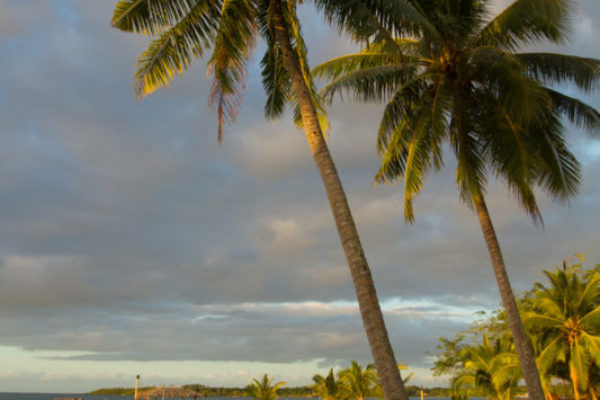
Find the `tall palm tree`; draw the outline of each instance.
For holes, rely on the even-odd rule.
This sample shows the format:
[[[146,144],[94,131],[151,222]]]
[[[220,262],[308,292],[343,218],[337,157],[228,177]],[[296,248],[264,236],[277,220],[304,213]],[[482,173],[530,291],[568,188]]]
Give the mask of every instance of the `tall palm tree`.
[[[459,396],[467,389],[475,389],[485,396],[497,400],[511,400],[514,396],[521,374],[518,357],[515,352],[514,345],[506,336],[498,338],[492,343],[485,334],[481,345],[466,348],[463,355],[463,369],[452,381],[452,391]]]
[[[219,140],[221,140],[223,123],[235,121],[245,83],[245,65],[259,36],[266,42],[266,50],[261,62],[263,85],[267,94],[266,115],[272,117],[280,116],[287,102],[294,103],[310,149],[322,179],[354,284],[362,318],[373,357],[381,378],[386,398],[408,400],[399,374],[370,271],[340,179],[325,141],[319,121],[319,104],[316,98],[306,56],[306,50],[296,14],[296,0],[121,0],[115,6],[112,25],[124,31],[157,36],[139,57],[135,74],[135,90],[140,98],[169,85],[174,76],[183,72],[192,62],[212,47],[209,65],[213,80],[210,100],[218,116],[219,126]],[[342,26],[355,22],[352,32],[356,36],[373,30],[372,17],[361,0],[314,0],[330,19]]]
[[[531,310],[524,314],[524,322],[536,335],[540,349],[538,360],[541,372],[544,374],[559,363],[567,364],[569,377],[571,381],[575,400],[579,400],[582,392],[588,392],[592,398],[597,398],[598,394],[589,384],[592,369],[600,367],[600,273],[591,274],[587,279],[582,279],[577,270],[565,268],[553,272],[543,271],[551,285],[536,284]]]
[[[374,394],[378,385],[378,377],[374,367],[371,363],[364,368],[355,361],[352,361],[350,367],[339,372],[339,377],[340,389],[344,398],[354,400],[364,400]]]
[[[279,397],[277,391],[281,386],[285,385],[285,382],[274,383],[272,378],[269,377],[268,374],[264,374],[262,380],[253,379],[253,380],[246,388],[246,394],[251,397],[257,400],[275,400]]]
[[[547,86],[553,84],[570,83],[587,92],[594,90],[600,80],[600,60],[553,53],[518,53],[519,46],[535,44],[541,38],[557,44],[564,39],[569,0],[517,0],[492,19],[487,19],[490,0],[397,0],[398,7],[403,7],[403,14],[393,16],[404,29],[391,31],[358,53],[333,59],[316,68],[312,73],[332,79],[323,91],[330,98],[336,93],[350,92],[360,101],[387,101],[378,135],[378,149],[382,156],[382,166],[375,179],[384,182],[404,178],[405,216],[408,221],[414,220],[412,205],[413,199],[422,190],[424,176],[432,169],[439,170],[443,164],[443,143],[449,144],[458,161],[456,177],[461,199],[475,209],[489,253],[509,325],[514,338],[530,397],[536,400],[544,398],[533,354],[520,318],[498,241],[485,200],[485,188],[489,174],[504,181],[528,214],[541,223],[541,218],[533,188],[537,185],[557,199],[567,199],[575,194],[579,180],[579,164],[567,147],[563,133],[562,116],[581,127],[591,130],[600,128],[600,113],[588,105]],[[383,13],[380,19],[393,18]]]
[[[314,391],[315,395],[323,400],[334,400],[338,399],[340,390],[333,371],[333,368],[331,368],[326,378],[319,374],[312,377],[314,384],[312,387]]]

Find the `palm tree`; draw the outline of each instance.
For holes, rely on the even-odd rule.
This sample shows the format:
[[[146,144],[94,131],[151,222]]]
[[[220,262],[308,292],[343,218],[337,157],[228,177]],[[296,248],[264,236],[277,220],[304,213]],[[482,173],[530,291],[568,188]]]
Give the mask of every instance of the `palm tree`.
[[[275,400],[279,397],[277,391],[281,386],[285,385],[285,382],[274,383],[272,379],[268,376],[269,375],[265,373],[261,381],[254,379],[246,388],[246,394],[251,397],[257,400]]]
[[[411,374],[406,375],[403,379],[403,383],[405,384],[414,376],[414,372],[409,373]],[[407,365],[403,363],[399,363],[398,365],[398,369],[401,371],[408,370],[408,366]]]
[[[139,57],[135,74],[135,89],[139,98],[169,85],[174,76],[186,70],[194,59],[202,56],[212,45],[212,55],[209,62],[213,83],[210,101],[218,116],[219,126],[219,140],[221,140],[223,123],[235,121],[245,83],[245,66],[259,35],[266,41],[266,52],[261,62],[263,85],[267,95],[266,114],[270,117],[280,116],[287,102],[294,103],[310,149],[324,184],[337,229],[353,280],[361,314],[373,357],[379,372],[387,399],[408,400],[399,374],[370,271],[340,179],[325,141],[319,121],[320,106],[315,94],[306,56],[306,50],[295,10],[297,0],[121,0],[115,6],[112,25],[124,31],[157,36]],[[372,32],[373,26],[371,14],[364,12],[365,7],[362,1],[348,0],[350,7],[345,7],[346,1],[336,0],[316,0],[317,4],[334,23],[350,27],[356,37],[364,32]]]
[[[367,365],[364,369],[355,361],[352,361],[349,368],[339,372],[339,377],[340,389],[344,398],[355,400],[364,400],[374,394],[378,385],[378,379],[375,367],[371,364]]]
[[[333,372],[333,368],[331,368],[326,378],[319,374],[312,377],[314,384],[312,387],[314,391],[315,395],[323,400],[334,400],[338,399],[339,395],[339,387],[336,381],[335,376]]]
[[[478,390],[482,395],[497,400],[509,400],[513,398],[521,375],[518,358],[515,352],[513,343],[506,336],[498,338],[492,344],[485,334],[481,345],[466,348],[463,354],[463,369],[452,381],[452,390],[456,397],[461,397],[465,390],[472,389]]]
[[[379,182],[389,182],[404,177],[405,218],[413,222],[412,200],[422,190],[424,177],[431,169],[439,170],[443,164],[443,144],[448,142],[458,161],[456,177],[461,199],[476,211],[491,260],[509,325],[514,338],[530,397],[536,400],[544,398],[533,354],[520,318],[498,241],[485,200],[485,188],[489,174],[504,181],[533,220],[542,222],[533,187],[538,185],[555,198],[563,200],[575,195],[579,181],[579,164],[567,147],[563,133],[562,116],[581,127],[591,130],[600,128],[600,113],[588,105],[547,86],[551,84],[568,82],[587,92],[594,90],[600,80],[600,60],[550,53],[519,53],[517,48],[544,39],[557,43],[564,39],[569,0],[517,0],[492,19],[486,20],[490,0],[398,0],[396,4],[404,9],[401,16],[393,15],[405,30],[395,30],[373,42],[359,53],[336,58],[317,67],[312,74],[329,78],[333,81],[323,89],[329,100],[336,93],[349,92],[362,101],[387,101],[378,135],[378,149],[382,156],[382,165],[376,177]],[[393,18],[384,13],[380,19]]]
[[[541,374],[545,374],[558,364],[566,364],[576,400],[581,399],[581,392],[587,391],[593,399],[598,397],[590,383],[591,370],[600,367],[600,274],[596,273],[589,275],[587,279],[582,279],[577,269],[565,267],[554,272],[543,271],[550,283],[548,287],[538,283],[533,292],[533,300],[530,311],[524,313],[524,322],[535,333],[540,349],[538,360]]]

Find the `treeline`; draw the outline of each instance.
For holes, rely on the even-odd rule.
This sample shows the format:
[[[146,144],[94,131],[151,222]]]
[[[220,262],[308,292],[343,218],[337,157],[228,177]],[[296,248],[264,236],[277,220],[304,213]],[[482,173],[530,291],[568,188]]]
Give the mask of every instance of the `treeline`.
[[[93,395],[114,395],[129,396],[133,396],[135,389],[133,388],[115,387],[117,388],[101,388],[88,393],[88,394]],[[154,387],[143,387],[138,389],[139,391],[148,390]]]
[[[188,384],[183,386],[184,388],[195,391],[202,394],[207,397],[238,397],[247,395],[247,388],[216,387],[212,387],[199,384]],[[300,386],[296,387],[282,387],[278,389],[278,395],[285,397],[313,397],[313,389],[309,386]]]
[[[584,269],[582,263],[571,265],[566,263],[552,271],[544,271],[545,282],[538,282],[518,299],[519,311],[532,346],[546,399],[566,398],[578,400],[588,399],[597,400],[600,395],[600,263],[593,269]],[[508,328],[506,315],[499,310],[489,316],[484,316],[467,329],[459,332],[452,338],[441,338],[433,371],[435,376],[445,375],[450,377],[452,398],[458,400],[476,396],[494,399],[510,400],[527,390],[517,385],[523,377],[513,339]]]
[[[202,394],[207,397],[242,397],[247,395],[246,388],[218,387],[214,387],[198,384],[185,384],[184,388],[195,391]],[[312,386],[298,386],[296,387],[282,387],[277,390],[280,397],[317,397]],[[134,396],[134,388],[116,387],[118,388],[101,388],[88,393],[92,395],[109,395]],[[440,387],[423,388],[425,394],[429,397],[449,397],[451,392],[448,388]],[[413,397],[419,397],[421,388],[418,386],[410,385],[405,387],[407,391],[408,396]],[[144,387],[139,389],[140,392],[144,390],[152,389],[154,387]]]

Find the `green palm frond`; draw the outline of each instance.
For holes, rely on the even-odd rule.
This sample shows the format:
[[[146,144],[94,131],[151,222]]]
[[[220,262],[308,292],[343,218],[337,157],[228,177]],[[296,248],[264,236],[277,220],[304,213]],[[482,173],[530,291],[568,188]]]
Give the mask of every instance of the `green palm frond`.
[[[549,40],[553,42],[559,42],[564,38],[566,31],[566,16],[568,12],[568,0],[516,0],[484,26],[471,42],[471,46],[484,46],[489,45],[501,48],[512,50],[519,46],[543,39]]]
[[[553,105],[561,115],[565,116],[572,123],[577,126],[585,129],[592,133],[596,133],[600,128],[600,113],[594,108],[577,99],[570,97],[551,89],[546,89],[553,103]]]
[[[365,399],[373,394],[378,384],[377,374],[373,365],[369,364],[364,368],[355,361],[352,361],[350,367],[338,373],[341,393],[348,398],[361,399]]]
[[[189,67],[194,59],[201,56],[205,49],[209,47],[211,38],[216,28],[214,21],[218,13],[218,3],[213,0],[201,0],[196,2],[186,15],[172,27],[160,35],[157,39],[153,40],[149,47],[143,52],[137,60],[134,85],[136,96],[140,98],[152,93],[157,90],[168,86],[176,74],[180,74]]]
[[[473,80],[479,84],[487,87],[510,116],[516,129],[527,128],[527,124],[546,114],[551,104],[544,87],[535,80],[523,74],[524,68],[515,56],[497,48],[489,47],[482,47],[474,50],[471,56]]]
[[[281,115],[286,105],[290,98],[291,92],[291,84],[289,76],[282,59],[281,52],[273,37],[267,43],[267,48],[261,62],[261,70],[263,86],[267,97],[264,109],[266,117],[275,118]]]
[[[182,19],[194,8],[197,0],[120,0],[115,6],[111,23],[112,26],[124,31],[155,35],[164,32],[167,28],[176,24]]]
[[[218,119],[218,134],[219,144],[222,140],[223,126],[227,123],[233,123],[238,115],[241,104],[241,96],[245,90],[246,64],[258,35],[258,29],[255,16],[256,8],[253,0],[225,0],[222,4],[220,17],[212,56],[209,62],[209,71],[212,75],[212,86],[209,101],[210,106],[216,111]]]
[[[589,311],[589,304],[594,304],[594,302],[600,299],[600,274],[592,274],[587,280],[582,290],[580,291],[579,300],[577,303],[575,308],[580,312],[592,312],[596,310]],[[598,326],[600,330],[600,323]],[[600,310],[600,304],[598,308]]]
[[[313,69],[313,76],[317,78],[337,79],[340,75],[350,73],[362,69],[386,66],[390,65],[390,55],[386,53],[363,52],[359,53],[346,55],[329,60]]]
[[[338,398],[339,388],[338,384],[336,381],[335,376],[333,372],[333,368],[331,368],[326,378],[318,374],[313,377],[314,386],[313,384],[312,387],[314,391],[317,396],[324,400],[335,400]]]
[[[431,134],[429,114],[425,109],[420,114],[415,124],[411,127],[413,132],[413,136],[410,141],[406,158],[406,164],[404,172],[404,212],[405,220],[409,222],[414,222],[413,202],[413,198],[420,193],[423,187],[423,178],[427,173],[432,163],[431,158],[431,148],[433,143]]]
[[[562,338],[558,335],[553,338],[543,349],[537,357],[537,363],[540,374],[543,375],[547,374],[550,369],[555,366],[557,361],[566,361],[566,356],[561,342]]]
[[[600,305],[598,307],[586,314],[581,318],[581,324],[591,332],[593,332],[600,336]]]
[[[543,163],[543,167],[539,168],[540,172],[538,179],[539,185],[545,189],[545,192],[557,199],[564,201],[574,196],[577,192],[580,181],[580,167],[579,163],[573,154],[568,148],[561,131],[563,126],[560,122],[558,112],[553,115],[549,116],[539,129],[543,134],[542,139],[537,142],[538,146],[537,150]]]
[[[398,130],[398,125],[406,125],[406,121],[411,119],[427,87],[428,76],[425,74],[420,74],[411,79],[409,79],[402,84],[388,103],[385,108],[378,132],[377,149],[379,153],[387,152],[388,142],[394,137],[405,130]],[[392,177],[397,178],[403,175],[399,174]]]
[[[264,374],[263,378],[261,380],[253,379],[251,383],[246,387],[246,393],[251,397],[257,400],[275,400],[279,397],[277,391],[281,386],[285,385],[285,382],[274,383],[273,379],[268,376],[268,374]]]
[[[347,31],[356,41],[363,42],[372,39],[376,41],[383,41],[392,46],[397,54],[402,54],[402,48],[395,44],[394,34],[398,35],[402,34],[415,35],[423,31],[427,31],[429,35],[441,38],[440,34],[435,27],[411,1],[401,0],[391,2],[384,0],[316,0],[315,4],[324,14],[328,22],[339,27],[341,31]]]
[[[483,194],[487,178],[485,159],[485,153],[481,142],[478,136],[472,130],[472,121],[460,109],[466,106],[459,101],[453,110],[453,114],[450,129],[450,143],[457,158],[456,181],[459,192],[461,198],[467,205],[472,206],[472,196]]]
[[[523,316],[524,323],[528,326],[534,327],[545,328],[556,328],[560,327],[564,322],[559,319],[538,313],[525,313]]]
[[[323,96],[330,101],[335,94],[339,94],[341,97],[352,94],[357,100],[366,101],[374,101],[381,102],[392,97],[397,90],[402,87],[404,82],[414,74],[414,69],[397,66],[383,66],[379,67],[374,67],[347,74],[331,82],[322,89]]]
[[[519,60],[523,62],[527,69],[527,73],[534,79],[545,84],[562,83],[567,83],[571,82],[575,83],[577,87],[587,92],[597,89],[600,82],[600,60],[553,53],[520,53],[515,55]]]

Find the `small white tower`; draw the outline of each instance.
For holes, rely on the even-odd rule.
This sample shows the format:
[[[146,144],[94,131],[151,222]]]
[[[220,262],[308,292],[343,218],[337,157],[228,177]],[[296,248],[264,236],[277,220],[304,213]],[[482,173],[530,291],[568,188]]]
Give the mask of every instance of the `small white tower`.
[[[139,373],[138,375],[136,375],[135,389],[134,392],[134,400],[138,400],[138,389],[140,377]]]

